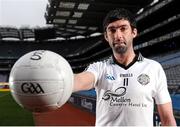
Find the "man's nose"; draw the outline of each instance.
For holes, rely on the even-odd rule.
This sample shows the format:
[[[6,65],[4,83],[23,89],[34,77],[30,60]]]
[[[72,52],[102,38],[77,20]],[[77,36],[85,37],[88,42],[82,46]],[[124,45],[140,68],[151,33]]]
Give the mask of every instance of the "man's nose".
[[[115,39],[119,39],[122,38],[122,31],[120,29],[116,29],[116,32],[114,34]]]

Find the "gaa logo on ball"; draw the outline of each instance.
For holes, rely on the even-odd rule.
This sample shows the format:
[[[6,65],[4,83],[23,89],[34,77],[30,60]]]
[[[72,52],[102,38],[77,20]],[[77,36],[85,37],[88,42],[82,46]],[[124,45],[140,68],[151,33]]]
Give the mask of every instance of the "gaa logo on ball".
[[[24,82],[23,84],[22,82],[21,89],[24,93],[29,93],[33,94],[36,93],[37,94],[44,93],[44,91],[40,85],[39,83],[35,82],[34,83],[30,82]]]
[[[68,100],[72,93],[73,87],[73,73],[71,68],[68,62],[61,56],[51,51],[43,50],[36,50],[38,51],[33,51],[26,54],[17,60],[13,67],[12,67],[9,78],[10,90],[13,97],[18,104],[23,107],[31,111],[36,112],[42,112],[51,111],[56,109],[60,107]]]

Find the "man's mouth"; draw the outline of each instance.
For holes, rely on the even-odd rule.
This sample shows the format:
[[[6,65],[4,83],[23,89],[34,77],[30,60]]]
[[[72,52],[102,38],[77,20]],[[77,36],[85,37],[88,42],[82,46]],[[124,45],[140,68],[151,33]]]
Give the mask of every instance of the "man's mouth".
[[[112,44],[115,46],[125,46],[127,44],[124,42],[117,42],[116,44],[116,42]]]

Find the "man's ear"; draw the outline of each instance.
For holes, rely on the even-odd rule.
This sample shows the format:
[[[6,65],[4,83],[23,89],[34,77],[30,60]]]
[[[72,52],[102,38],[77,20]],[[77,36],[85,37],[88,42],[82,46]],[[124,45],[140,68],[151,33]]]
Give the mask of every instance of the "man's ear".
[[[134,38],[136,37],[138,33],[137,34],[137,29],[135,28],[133,28],[133,32]]]
[[[106,41],[108,41],[107,34],[108,33],[104,32],[104,37]]]

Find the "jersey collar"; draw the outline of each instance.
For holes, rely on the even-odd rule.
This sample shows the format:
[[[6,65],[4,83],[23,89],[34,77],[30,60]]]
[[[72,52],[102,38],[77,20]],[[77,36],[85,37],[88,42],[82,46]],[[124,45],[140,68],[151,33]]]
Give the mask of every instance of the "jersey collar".
[[[118,63],[113,54],[112,58],[111,56],[112,62],[112,64],[116,64],[125,69],[127,69],[131,67],[136,61],[139,62],[143,61],[144,58],[141,53],[137,53],[132,62],[130,63],[126,66],[122,64]]]

